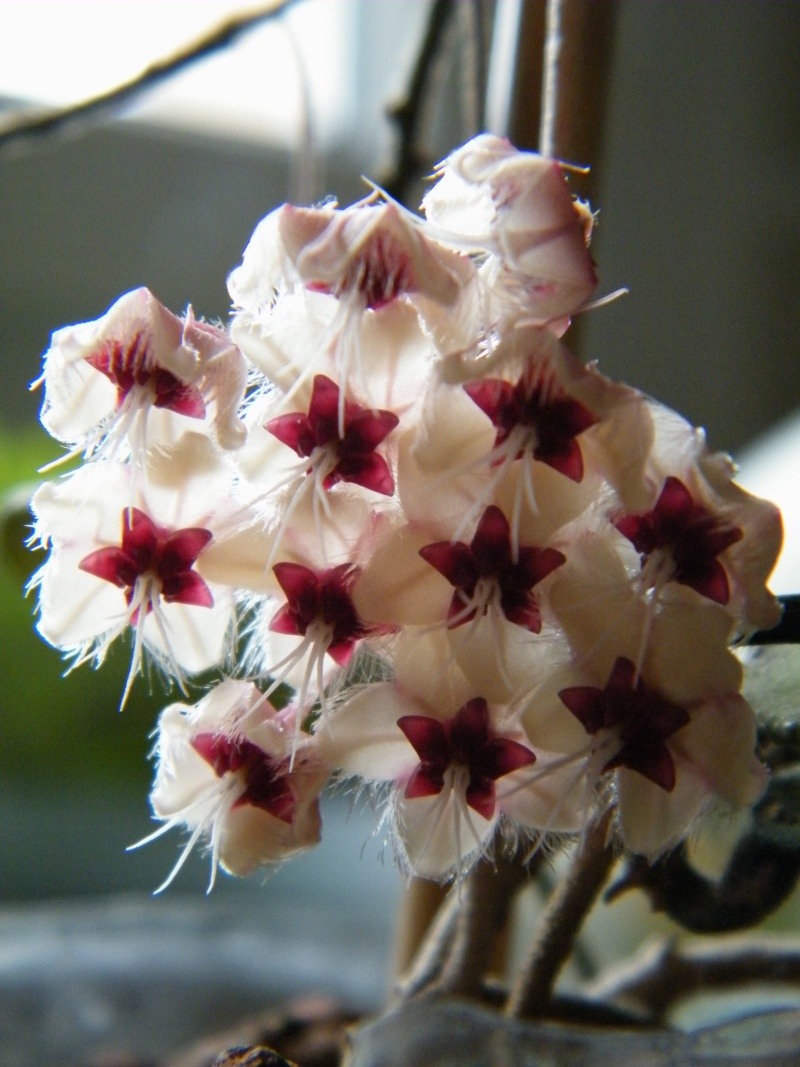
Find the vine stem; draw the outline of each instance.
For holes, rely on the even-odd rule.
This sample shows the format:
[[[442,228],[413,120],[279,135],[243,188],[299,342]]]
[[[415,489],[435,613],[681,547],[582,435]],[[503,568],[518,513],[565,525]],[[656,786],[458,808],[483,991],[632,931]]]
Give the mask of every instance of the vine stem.
[[[29,141],[71,131],[85,124],[99,121],[151,88],[174,75],[190,64],[228,46],[241,36],[263,22],[279,17],[298,0],[267,0],[258,7],[240,14],[234,14],[197,39],[167,57],[155,61],[135,77],[105,92],[75,104],[43,114],[13,113],[0,124],[0,150]]]
[[[421,960],[424,954],[423,946],[427,946],[428,954],[437,955],[442,949],[431,948],[442,938],[449,938],[451,931],[442,920],[442,914],[452,896],[444,886],[413,876],[402,889],[396,915],[396,925],[393,958],[393,971],[399,990],[404,989],[407,980],[414,984],[423,980],[411,976],[419,967],[426,975],[429,964]]]
[[[540,852],[527,864],[522,861],[519,850],[493,861],[481,860],[461,882],[452,886],[418,947],[415,957],[395,987],[395,999],[404,1001],[421,994],[440,993],[481,998],[485,979],[492,968],[498,947],[502,947],[501,936],[507,928],[514,900],[518,890],[533,876],[542,859]]]
[[[782,935],[755,937],[748,934],[721,944],[712,939],[703,939],[691,944],[682,944],[670,938],[650,942],[635,957],[612,967],[598,978],[586,991],[590,998],[647,1011],[653,1024],[662,1025],[670,1009],[677,1003],[701,990],[741,990],[750,983],[793,984],[800,982],[800,940]]]
[[[435,987],[436,991],[452,995],[480,997],[485,977],[490,970],[498,935],[507,925],[514,897],[527,877],[527,869],[517,855],[500,860],[495,864],[485,860],[480,861],[467,878],[462,890],[462,899],[455,927],[451,948]]]
[[[556,979],[573,948],[576,935],[604,885],[616,858],[607,840],[612,813],[609,808],[587,831],[577,848],[567,875],[550,898],[539,925],[539,930],[526,961],[508,999],[505,1012],[510,1016],[530,1018],[541,1017],[547,1013]]]
[[[539,132],[539,153],[546,157],[553,157],[556,152],[556,124],[559,80],[558,75],[559,61],[562,45],[562,33],[561,29],[563,0],[548,0],[546,11],[546,19],[542,81],[542,93]]]

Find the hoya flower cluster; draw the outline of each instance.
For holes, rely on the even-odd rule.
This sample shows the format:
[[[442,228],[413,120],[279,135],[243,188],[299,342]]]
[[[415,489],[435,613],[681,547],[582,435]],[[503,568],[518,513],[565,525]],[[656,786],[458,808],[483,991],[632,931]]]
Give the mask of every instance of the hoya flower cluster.
[[[755,720],[740,692],[743,669],[730,647],[740,636],[775,624],[780,609],[765,585],[782,540],[778,510],[736,487],[729,458],[709,452],[702,434],[677,415],[576,359],[560,340],[575,313],[586,309],[597,280],[588,248],[593,215],[570,194],[562,165],[481,135],[443,161],[417,218],[377,193],[350,208],[282,206],[261,221],[229,283],[234,313],[228,330],[168,313],[146,289],[126,294],[98,321],[58,330],[45,357],[43,422],[52,435],[86,460],[77,471],[41,485],[33,500],[36,539],[50,553],[37,575],[41,636],[79,662],[101,662],[110,643],[125,634],[133,649],[128,686],[148,656],[188,694],[196,675],[219,677],[197,704],[172,704],[160,716],[152,807],[162,831],[181,825],[210,846],[213,865],[241,875],[314,844],[320,833],[319,794],[333,776],[377,786],[398,857],[408,871],[439,880],[459,874],[506,839],[537,842],[550,833],[577,833],[610,805],[623,847],[653,859],[680,840],[710,801],[750,804],[764,788],[764,771],[754,757]]]

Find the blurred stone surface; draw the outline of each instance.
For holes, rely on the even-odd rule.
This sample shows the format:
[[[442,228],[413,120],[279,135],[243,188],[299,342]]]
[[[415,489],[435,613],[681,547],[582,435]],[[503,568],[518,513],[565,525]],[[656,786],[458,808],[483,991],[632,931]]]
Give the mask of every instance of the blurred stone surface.
[[[0,909],[0,1061],[4,1067],[37,1067],[56,1063],[61,1067],[87,1067],[101,1063],[152,1063],[181,1046],[232,1026],[244,1017],[308,992],[331,995],[354,1010],[376,1010],[385,994],[385,924],[367,912],[347,909],[321,895],[312,907],[302,900],[255,898],[247,907],[241,897],[143,899],[135,896],[74,903],[45,904]]]
[[[688,1034],[680,1032],[601,1028],[594,1029],[551,1023],[522,1023],[465,1003],[425,1001],[416,1003],[352,1032],[345,1067],[490,1067],[614,1067],[631,1064],[642,1067],[795,1067],[800,1061],[800,1011],[770,1012]]]

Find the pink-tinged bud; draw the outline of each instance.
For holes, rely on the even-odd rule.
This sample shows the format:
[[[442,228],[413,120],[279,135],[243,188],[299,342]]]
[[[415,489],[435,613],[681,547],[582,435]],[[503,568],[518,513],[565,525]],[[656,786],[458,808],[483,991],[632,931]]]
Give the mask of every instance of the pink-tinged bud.
[[[326,292],[368,310],[379,310],[398,299],[423,295],[445,306],[453,304],[460,294],[462,269],[458,256],[432,242],[392,204],[363,204],[341,210],[326,208],[319,209],[285,208],[281,217],[280,232],[288,254],[305,286],[316,292]]]
[[[452,154],[436,168],[437,182],[423,200],[422,207],[437,236],[469,250],[489,253],[491,270],[490,295],[504,317],[552,324],[559,335],[568,326],[570,316],[585,303],[598,281],[588,247],[593,222],[590,210],[571,196],[561,164],[533,153],[517,151],[507,140],[484,134],[475,138]]]

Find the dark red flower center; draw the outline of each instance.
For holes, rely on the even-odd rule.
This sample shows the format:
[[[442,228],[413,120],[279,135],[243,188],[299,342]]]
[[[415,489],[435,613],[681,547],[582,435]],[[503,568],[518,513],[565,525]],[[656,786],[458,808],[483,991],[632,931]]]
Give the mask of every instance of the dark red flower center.
[[[485,510],[470,545],[460,542],[436,542],[420,548],[420,555],[446,578],[455,589],[448,612],[449,624],[454,627],[472,620],[479,613],[485,614],[494,603],[509,621],[538,634],[542,624],[540,607],[531,589],[565,561],[566,557],[556,549],[521,546],[514,561],[512,550],[510,524],[499,507],[491,506]]]
[[[150,391],[152,404],[156,407],[165,408],[187,417],[201,419],[205,417],[206,409],[202,395],[196,387],[182,381],[155,361],[150,351],[151,339],[142,331],[138,331],[128,343],[117,340],[105,341],[99,351],[85,358],[88,364],[106,376],[117,387],[117,406],[121,406],[134,388]]]
[[[291,823],[295,813],[295,799],[287,778],[289,760],[275,761],[256,745],[245,739],[234,740],[220,734],[202,733],[195,736],[191,742],[193,748],[213,769],[219,778],[229,773],[237,774],[245,781],[245,789],[235,802],[234,807],[247,804],[263,809],[284,822]]]
[[[667,700],[637,677],[634,664],[623,656],[616,660],[606,687],[578,686],[559,691],[559,698],[578,719],[591,736],[606,732],[618,740],[619,748],[601,769],[603,773],[619,767],[626,767],[646,777],[669,793],[674,788],[676,775],[673,757],[665,741],[689,722],[690,717],[685,709]]]
[[[405,294],[417,291],[418,287],[409,254],[398,239],[385,231],[377,230],[364,243],[355,256],[350,259],[341,280],[335,284],[319,281],[311,281],[307,286],[311,291],[330,293],[341,299],[355,294],[366,309],[379,310]]]
[[[676,477],[668,477],[654,508],[646,513],[625,515],[615,520],[614,525],[631,542],[642,557],[642,576],[648,586],[657,588],[667,581],[674,581],[688,586],[717,603],[727,604],[730,594],[728,576],[718,556],[744,536],[740,528],[727,525],[704,506],[695,502],[687,487]]]
[[[288,600],[270,621],[269,628],[273,632],[303,636],[310,632],[325,645],[325,651],[341,666],[346,666],[350,661],[358,641],[369,634],[385,631],[386,627],[371,627],[361,620],[353,604],[350,592],[360,573],[360,568],[348,563],[320,572],[298,564],[287,562],[274,565],[273,571]]]
[[[206,583],[193,568],[199,555],[212,539],[211,531],[201,528],[188,528],[175,531],[156,525],[148,515],[132,506],[122,511],[122,537],[120,545],[103,547],[87,555],[79,564],[79,568],[124,590],[128,605],[133,601],[137,583],[141,579],[151,578],[152,586],[145,598],[145,610],[149,611],[159,596],[166,601],[205,607],[213,607],[213,597]],[[131,621],[135,623],[138,615],[138,607]]]
[[[391,411],[365,409],[346,399],[342,407],[339,387],[325,375],[315,375],[308,413],[298,412],[276,417],[266,424],[265,429],[302,458],[312,458],[308,474],[319,465],[324,465],[322,472],[324,489],[328,489],[339,482],[351,482],[385,495],[394,493],[394,481],[387,461],[374,450],[398,424],[399,418]],[[341,414],[343,414],[343,433],[339,432]]]
[[[464,384],[464,388],[470,398],[489,418],[496,429],[495,449],[514,447],[513,458],[521,458],[528,450],[535,459],[547,464],[577,483],[583,478],[583,457],[576,437],[600,419],[582,403],[567,394],[553,379],[552,373],[546,366],[534,365],[514,384],[502,379],[490,378]]]
[[[522,744],[496,735],[491,729],[487,702],[482,698],[474,698],[461,707],[453,717],[443,721],[428,716],[410,715],[398,718],[398,725],[420,758],[420,762],[413,772],[406,786],[405,795],[409,799],[438,795],[443,791],[448,770],[463,770],[466,781],[466,803],[486,819],[491,819],[495,811],[496,799],[495,780],[536,761],[535,754]]]

